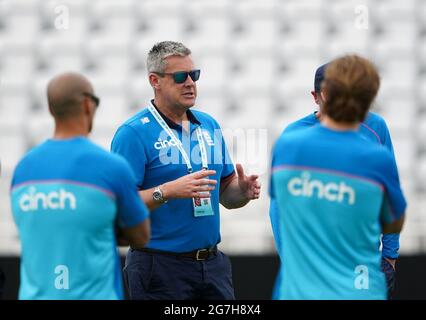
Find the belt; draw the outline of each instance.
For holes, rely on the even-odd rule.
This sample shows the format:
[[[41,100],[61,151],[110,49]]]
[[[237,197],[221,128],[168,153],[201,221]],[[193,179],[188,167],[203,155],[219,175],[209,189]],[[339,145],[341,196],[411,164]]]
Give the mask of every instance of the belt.
[[[201,261],[206,260],[211,257],[217,255],[217,250],[218,252],[217,246],[213,246],[215,247],[204,249],[200,249],[189,252],[182,253],[172,252],[154,249],[147,248],[143,248],[133,249],[134,250],[149,253],[151,253],[169,255],[177,257],[184,257],[193,259],[197,261]]]

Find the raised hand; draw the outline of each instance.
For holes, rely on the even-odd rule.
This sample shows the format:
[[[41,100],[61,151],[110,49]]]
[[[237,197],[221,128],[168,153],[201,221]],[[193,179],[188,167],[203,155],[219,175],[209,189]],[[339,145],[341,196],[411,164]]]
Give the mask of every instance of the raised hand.
[[[249,200],[257,199],[260,197],[261,185],[259,181],[258,180],[259,175],[253,175],[247,176],[244,174],[244,170],[241,164],[236,164],[236,168],[238,176],[238,184],[243,195]]]

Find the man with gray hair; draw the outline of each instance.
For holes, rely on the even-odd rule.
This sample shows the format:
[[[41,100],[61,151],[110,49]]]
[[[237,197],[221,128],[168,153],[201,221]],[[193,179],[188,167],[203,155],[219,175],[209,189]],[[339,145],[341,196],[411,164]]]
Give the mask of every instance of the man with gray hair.
[[[228,209],[244,207],[250,200],[259,198],[260,188],[257,175],[246,176],[241,165],[237,163],[236,172],[228,153],[219,124],[208,114],[190,109],[194,106],[197,94],[196,82],[200,76],[200,69],[195,69],[190,50],[180,43],[169,41],[154,44],[148,55],[147,64],[150,84],[154,91],[154,98],[147,107],[125,122],[117,131],[112,142],[112,151],[121,154],[129,161],[136,175],[141,196],[151,211],[152,238],[144,249],[129,248],[124,272],[131,299],[235,299],[230,260],[217,248],[220,238],[219,202]]]

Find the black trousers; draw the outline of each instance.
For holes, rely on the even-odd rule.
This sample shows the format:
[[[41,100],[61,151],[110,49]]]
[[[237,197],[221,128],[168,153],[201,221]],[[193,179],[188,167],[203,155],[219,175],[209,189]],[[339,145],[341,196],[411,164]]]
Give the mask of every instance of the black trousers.
[[[199,261],[185,257],[179,257],[158,253],[146,252],[130,249],[128,252],[124,269],[124,277],[131,300],[148,300],[235,300],[232,278],[232,269],[230,261],[228,257],[218,250],[217,254],[205,260]]]
[[[0,300],[4,299],[3,298],[5,282],[5,275],[2,269],[0,267]]]

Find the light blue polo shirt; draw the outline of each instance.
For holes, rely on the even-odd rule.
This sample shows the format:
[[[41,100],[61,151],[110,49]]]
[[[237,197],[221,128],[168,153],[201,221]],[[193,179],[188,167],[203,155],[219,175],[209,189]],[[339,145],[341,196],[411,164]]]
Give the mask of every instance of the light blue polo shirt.
[[[392,142],[388,128],[384,119],[379,115],[373,112],[369,112],[364,122],[362,122],[359,128],[359,133],[361,133],[364,138],[370,141],[375,142],[386,147],[392,154],[394,157],[394,152]],[[316,115],[316,111],[288,125],[285,129],[282,134],[285,134],[299,130],[308,128],[320,124],[320,122]],[[388,234],[383,236],[383,241],[386,245],[382,253],[387,257],[396,259],[398,257],[399,241],[399,234]],[[274,237],[278,236],[277,227],[277,208],[275,201],[271,199],[270,204],[270,216]],[[273,298],[276,298],[277,284],[274,289]],[[280,240],[276,239],[276,246],[279,246]],[[278,273],[278,279],[280,276]]]
[[[30,151],[19,163],[15,169],[12,181],[11,198],[13,215],[17,225],[22,247],[21,260],[21,281],[19,293],[19,299],[70,299],[74,300],[87,299],[123,299],[121,267],[116,245],[115,231],[116,223],[122,227],[132,227],[142,222],[148,217],[149,213],[137,192],[136,181],[130,167],[123,158],[109,153],[83,137],[62,140],[48,140]]]
[[[390,151],[394,158],[394,152],[389,130],[383,118],[377,114],[369,112],[364,122],[361,123],[359,127],[359,132],[366,140],[374,142],[384,146]],[[282,135],[300,130],[306,129],[320,124],[320,122],[316,115],[316,112],[315,112],[288,125],[283,132]],[[274,235],[277,235],[276,228],[276,217],[277,213],[276,208],[276,204],[271,198],[270,205],[270,215],[271,223]],[[384,235],[392,238],[392,241],[397,243],[396,245],[399,249],[399,240],[391,235]],[[398,253],[396,248],[396,252],[389,252],[393,259],[398,257]],[[278,246],[280,241],[276,238],[276,245]]]
[[[151,240],[146,247],[154,249],[175,252],[186,252],[198,249],[211,247],[220,242],[220,226],[219,195],[220,185],[232,178],[235,174],[234,167],[227,150],[219,124],[210,116],[204,112],[189,110],[187,114],[190,121],[189,126],[189,132],[183,131],[182,126],[176,124],[159,112],[176,136],[181,142],[191,160],[194,173],[202,169],[200,150],[195,129],[201,126],[207,152],[208,164],[209,169],[217,171],[215,175],[208,177],[218,182],[215,188],[211,193],[211,203],[214,214],[209,216],[195,217],[192,199],[172,199],[151,212]],[[149,110],[145,108],[127,121],[117,130],[112,142],[111,150],[123,156],[130,164],[136,176],[139,189],[144,190],[149,189],[179,178],[187,174],[187,167],[177,147],[173,145],[172,140],[158,123]]]
[[[281,275],[278,291],[278,299],[385,299],[387,295],[385,279],[380,266],[381,256],[379,247],[382,223],[390,223],[400,218],[404,214],[406,203],[400,187],[398,174],[393,155],[384,147],[365,139],[359,132],[351,131],[342,132],[331,130],[321,125],[317,125],[307,129],[295,131],[282,135],[278,140],[273,151],[271,187],[271,198],[276,202],[277,216],[275,231],[279,242],[278,249],[282,264],[280,271]]]

